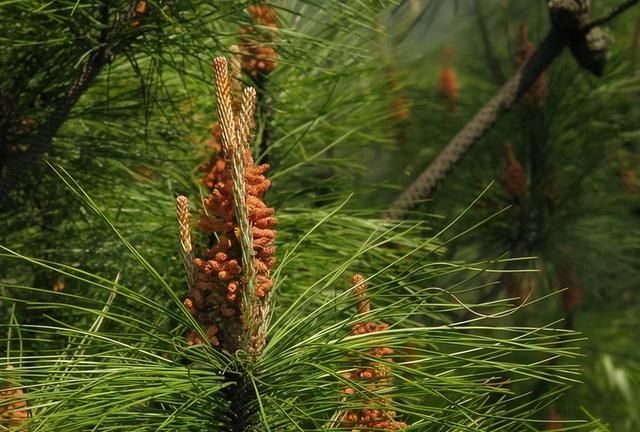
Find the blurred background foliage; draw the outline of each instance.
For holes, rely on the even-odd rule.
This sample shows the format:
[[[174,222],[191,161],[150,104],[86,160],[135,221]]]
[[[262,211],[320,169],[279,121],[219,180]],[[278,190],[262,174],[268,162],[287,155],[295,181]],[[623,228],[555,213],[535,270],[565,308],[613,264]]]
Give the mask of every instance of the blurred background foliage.
[[[343,272],[355,269],[371,276],[397,260],[395,268],[379,273],[377,302],[382,308],[397,300],[381,288],[388,287],[408,302],[427,285],[454,287],[433,297],[434,308],[416,321],[444,324],[479,318],[451,299],[450,293],[487,315],[524,302],[533,302],[515,314],[476,322],[482,326],[545,327],[550,321],[580,332],[582,381],[560,397],[560,391],[543,380],[525,391],[547,401],[536,409],[520,410],[542,422],[526,426],[535,431],[554,426],[553,420],[597,417],[613,431],[640,430],[640,351],[634,349],[639,323],[640,197],[637,172],[640,167],[639,11],[633,8],[610,25],[615,40],[604,77],[589,77],[566,52],[545,72],[545,97],[523,102],[501,119],[445,180],[439,189],[405,225],[380,224],[379,215],[517,68],[516,59],[524,24],[531,44],[539,43],[549,28],[546,1],[484,0],[315,1],[285,0],[272,2],[280,21],[272,43],[277,53],[277,67],[265,77],[239,76],[238,81],[258,87],[259,101],[255,157],[270,162],[273,185],[267,199],[280,216],[278,308],[294,303],[304,287],[324,287],[305,307],[321,308],[348,286]],[[215,112],[210,64],[217,55],[231,56],[252,22],[247,1],[148,1],[143,12],[138,1],[26,1],[0,3],[0,144],[1,244],[21,254],[82,269],[112,282],[117,276],[135,293],[170,310],[173,302],[95,212],[42,160],[71,174],[119,231],[143,255],[180,298],[187,293],[176,238],[174,199],[179,193],[189,196],[199,211],[203,194],[198,166],[209,158]],[[10,331],[20,324],[44,325],[51,318],[92,322],[82,311],[59,308],[66,302],[104,302],[105,292],[78,278],[20,259],[5,250],[0,265],[0,313]],[[515,159],[522,168],[525,184],[515,192],[505,173]],[[618,3],[614,0],[593,2],[594,17]],[[164,317],[153,324],[175,332],[177,317]],[[123,309],[144,313],[145,302],[130,301]],[[463,212],[465,217],[451,229],[443,229]],[[537,257],[525,260],[497,260],[501,257]],[[501,334],[484,327],[476,335]],[[520,430],[517,422],[496,427]],[[25,345],[38,345],[37,335]]]

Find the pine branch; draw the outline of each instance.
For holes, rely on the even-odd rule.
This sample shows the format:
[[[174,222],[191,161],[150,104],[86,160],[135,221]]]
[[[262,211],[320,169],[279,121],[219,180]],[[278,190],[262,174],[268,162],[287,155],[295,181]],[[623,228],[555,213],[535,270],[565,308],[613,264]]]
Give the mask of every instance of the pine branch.
[[[546,37],[528,61],[471,120],[463,128],[445,147],[411,185],[403,191],[386,212],[384,217],[396,219],[404,217],[410,209],[417,205],[420,201],[430,197],[438,185],[450,172],[453,168],[478,141],[488,132],[502,115],[516,104],[535,82],[543,71],[548,68],[562,52],[566,46],[584,36],[597,25],[604,24],[635,4],[640,0],[627,0],[605,16],[590,22],[574,30],[552,26]]]
[[[243,274],[246,279],[246,283],[243,300],[244,325],[251,326],[250,318],[255,292],[255,280],[256,270],[252,259],[253,253],[253,243],[251,235],[245,178],[245,161],[243,157],[243,153],[249,133],[249,122],[252,115],[255,101],[255,90],[249,87],[243,95],[241,115],[237,122],[233,110],[231,81],[228,70],[228,63],[224,57],[219,57],[214,60],[214,69],[216,80],[216,96],[218,103],[218,116],[222,132],[222,141],[226,159],[230,166],[231,175],[233,180],[232,189],[235,208],[235,216],[239,231],[238,237],[242,251],[243,259]]]
[[[402,217],[421,200],[430,196],[438,185],[462,158],[491,128],[503,113],[512,108],[515,104],[533,84],[544,70],[550,65],[566,46],[568,41],[565,36],[557,30],[552,29],[530,59],[471,120],[450,142],[436,157],[427,168],[393,203],[385,216],[394,219]]]
[[[223,389],[223,393],[226,399],[230,402],[229,411],[230,411],[229,432],[246,432],[255,430],[255,419],[257,399],[255,393],[251,387],[246,370],[239,373],[229,373],[225,374],[225,382],[233,382],[233,385]]]
[[[106,1],[103,5],[101,14],[107,21],[103,21],[104,28],[101,33],[99,41],[101,46],[92,54],[84,65],[81,73],[71,84],[66,94],[58,100],[53,111],[38,129],[29,147],[24,153],[12,158],[11,163],[6,165],[6,171],[0,180],[0,203],[5,201],[10,191],[30,172],[38,165],[42,157],[49,149],[54,137],[62,125],[67,119],[73,107],[93,82],[107,62],[107,49],[108,6]]]
[[[607,23],[616,17],[624,12],[631,7],[639,3],[640,0],[626,0],[610,10],[607,14],[588,23],[583,30],[585,33],[595,27],[603,25]]]
[[[6,202],[10,193],[15,189],[20,182],[37,168],[46,152],[50,150],[54,138],[69,116],[74,106],[93,83],[101,72],[104,66],[111,62],[117,48],[124,51],[142,32],[136,32],[118,43],[113,43],[116,27],[110,24],[111,6],[111,0],[105,0],[100,3],[99,20],[102,28],[98,40],[98,46],[88,58],[77,78],[73,80],[65,94],[56,101],[52,112],[36,130],[26,151],[12,158],[9,163],[5,163],[5,170],[0,179],[0,207]]]

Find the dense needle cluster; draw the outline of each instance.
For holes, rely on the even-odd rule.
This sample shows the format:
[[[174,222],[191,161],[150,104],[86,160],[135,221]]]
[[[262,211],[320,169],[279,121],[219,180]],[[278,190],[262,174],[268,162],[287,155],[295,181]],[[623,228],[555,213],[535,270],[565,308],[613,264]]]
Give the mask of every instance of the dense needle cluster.
[[[255,96],[253,89],[244,90],[241,112],[234,112],[226,60],[219,58],[215,60],[218,90],[224,96],[219,102],[219,116],[224,115],[228,121],[219,121],[220,132],[218,136],[223,145],[222,153],[224,157],[218,157],[215,164],[204,179],[212,192],[204,201],[206,212],[201,215],[198,226],[213,241],[200,257],[193,259],[194,283],[184,304],[194,317],[205,326],[209,342],[230,352],[238,350],[248,327],[242,309],[247,306],[243,301],[245,289],[251,281],[253,289],[251,293],[263,302],[273,286],[270,271],[275,264],[275,226],[277,222],[273,208],[266,207],[263,198],[272,183],[265,177],[269,164],[256,165],[246,144],[252,119]],[[250,231],[251,261],[248,266],[244,261],[242,238],[243,234],[243,221]],[[190,344],[203,343],[197,332],[193,331],[186,336]],[[238,202],[238,190],[243,194]]]
[[[391,400],[379,397],[373,401],[368,392],[374,393],[378,389],[390,385],[392,380],[390,368],[387,364],[393,360],[389,357],[395,352],[390,347],[375,347],[368,353],[373,357],[384,361],[369,361],[366,366],[358,368],[343,375],[346,379],[359,382],[368,390],[365,396],[371,406],[366,408],[347,410],[342,417],[343,426],[358,431],[389,430],[399,430],[406,427],[406,423],[394,420],[397,413],[390,408],[384,407],[391,405]],[[366,286],[363,275],[355,274],[352,280],[358,298],[357,302],[358,314],[365,314],[369,312],[370,306],[366,296]],[[388,329],[388,324],[369,321],[354,325],[352,334],[359,335],[382,331]],[[349,387],[343,391],[350,396],[356,395],[357,389]]]

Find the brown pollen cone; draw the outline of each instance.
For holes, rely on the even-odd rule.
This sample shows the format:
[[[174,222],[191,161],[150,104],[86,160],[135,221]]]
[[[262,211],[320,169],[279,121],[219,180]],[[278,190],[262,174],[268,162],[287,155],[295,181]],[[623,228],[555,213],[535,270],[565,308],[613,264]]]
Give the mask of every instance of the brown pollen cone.
[[[503,187],[512,198],[518,198],[526,194],[528,179],[527,175],[515,154],[512,143],[507,143],[505,147],[504,153],[505,167],[501,176],[500,181]]]
[[[241,54],[241,66],[243,71],[254,78],[260,75],[266,76],[274,70],[277,66],[277,52],[272,46],[275,33],[279,27],[277,14],[273,8],[262,4],[258,4],[249,7],[247,10],[254,23],[241,29],[242,37],[242,42],[239,47]]]
[[[456,71],[452,64],[453,50],[449,47],[444,50],[443,65],[440,73],[439,82],[439,86],[440,92],[448,102],[448,109],[454,112],[457,108],[457,102],[460,96],[459,83]]]
[[[28,420],[29,416],[29,412],[26,401],[24,399],[24,393],[21,388],[8,385],[4,389],[0,389],[0,429],[4,430],[3,426],[19,426]],[[28,432],[28,428],[21,428],[20,432]]]
[[[137,27],[142,23],[138,20],[142,18],[147,14],[148,6],[146,0],[137,0],[134,6],[129,15],[132,20],[128,23],[132,27]]]
[[[270,27],[274,29],[278,29],[278,18],[276,13],[273,8],[262,4],[258,4],[247,7],[247,11],[252,17],[255,23],[262,26]]]
[[[539,108],[543,106],[548,92],[545,74],[543,72],[524,96],[523,99],[528,105]],[[515,53],[515,63],[516,67],[522,67],[530,58],[535,50],[535,46],[528,40],[528,29],[525,23],[521,22],[519,26],[520,40],[520,44]]]
[[[342,426],[348,428],[359,431],[389,430],[388,431],[404,429],[407,425],[403,422],[395,420],[397,414],[389,407],[392,401],[381,397],[376,400],[371,400],[371,395],[367,394],[362,397],[369,402],[370,407],[358,409],[347,410],[342,417]],[[368,361],[360,367],[343,375],[346,379],[359,382],[371,392],[384,387],[390,385],[392,380],[390,367],[385,363],[392,362],[391,356],[395,351],[390,347],[375,347],[369,353],[372,357],[384,359],[384,362]],[[357,298],[357,304],[358,314],[364,314],[370,312],[370,305],[366,295],[367,286],[362,275],[354,274],[352,281]],[[359,335],[382,331],[388,329],[388,324],[370,321],[353,325],[352,334]],[[350,387],[343,391],[348,396],[354,397],[360,390]]]

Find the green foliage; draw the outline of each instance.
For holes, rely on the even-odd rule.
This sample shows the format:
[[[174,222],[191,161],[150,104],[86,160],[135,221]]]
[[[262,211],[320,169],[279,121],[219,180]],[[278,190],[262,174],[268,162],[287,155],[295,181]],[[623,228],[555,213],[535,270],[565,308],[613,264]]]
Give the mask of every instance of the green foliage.
[[[254,157],[270,159],[273,185],[266,200],[278,212],[278,266],[264,354],[254,361],[245,352],[227,353],[207,345],[189,346],[184,336],[190,328],[205,332],[182,305],[187,289],[178,250],[173,198],[184,193],[202,210],[199,164],[209,157],[207,142],[215,115],[210,59],[219,55],[231,56],[251,18],[246,9],[254,1],[148,1],[145,14],[135,13],[136,1],[0,1],[0,156],[0,178],[12,170],[13,162],[46,144],[41,152],[50,165],[34,164],[12,188],[2,210],[0,268],[0,412],[10,402],[1,398],[6,387],[21,389],[31,417],[25,425],[31,431],[353,430],[342,422],[347,411],[370,407],[395,411],[410,431],[534,431],[547,429],[552,406],[566,419],[561,429],[600,431],[637,429],[640,373],[637,355],[629,349],[635,323],[638,245],[636,198],[626,195],[619,179],[620,168],[639,167],[633,149],[638,137],[637,80],[625,59],[630,23],[616,24],[617,47],[605,79],[587,78],[567,55],[548,71],[549,95],[542,110],[521,107],[499,123],[447,180],[440,191],[408,222],[379,221],[380,212],[495,91],[496,82],[487,65],[470,2],[274,0],[280,23],[273,42],[279,66],[262,82],[245,74],[237,79],[260,90]],[[511,73],[517,19],[528,19],[532,41],[546,30],[546,8],[515,2],[482,2],[501,70]],[[522,202],[514,202],[498,183],[483,191],[502,172],[503,144],[511,142],[531,177],[536,146],[543,147],[544,169]],[[587,338],[562,328],[556,274],[568,255],[581,279],[584,303],[572,319]],[[449,35],[455,35],[454,60],[463,92],[453,111],[437,87],[442,44],[452,44]],[[491,298],[504,274],[535,268],[543,271],[526,273],[539,286],[527,305],[519,306],[519,298]],[[96,72],[56,131],[41,128],[57,114],[89,66]],[[355,271],[366,275],[371,312],[357,314],[356,294],[348,281]],[[352,374],[376,361],[394,380],[374,385],[353,378]],[[389,323],[389,329],[354,336],[354,328],[367,322]],[[380,360],[371,351],[383,346],[394,351]],[[515,248],[525,232],[527,245]]]

